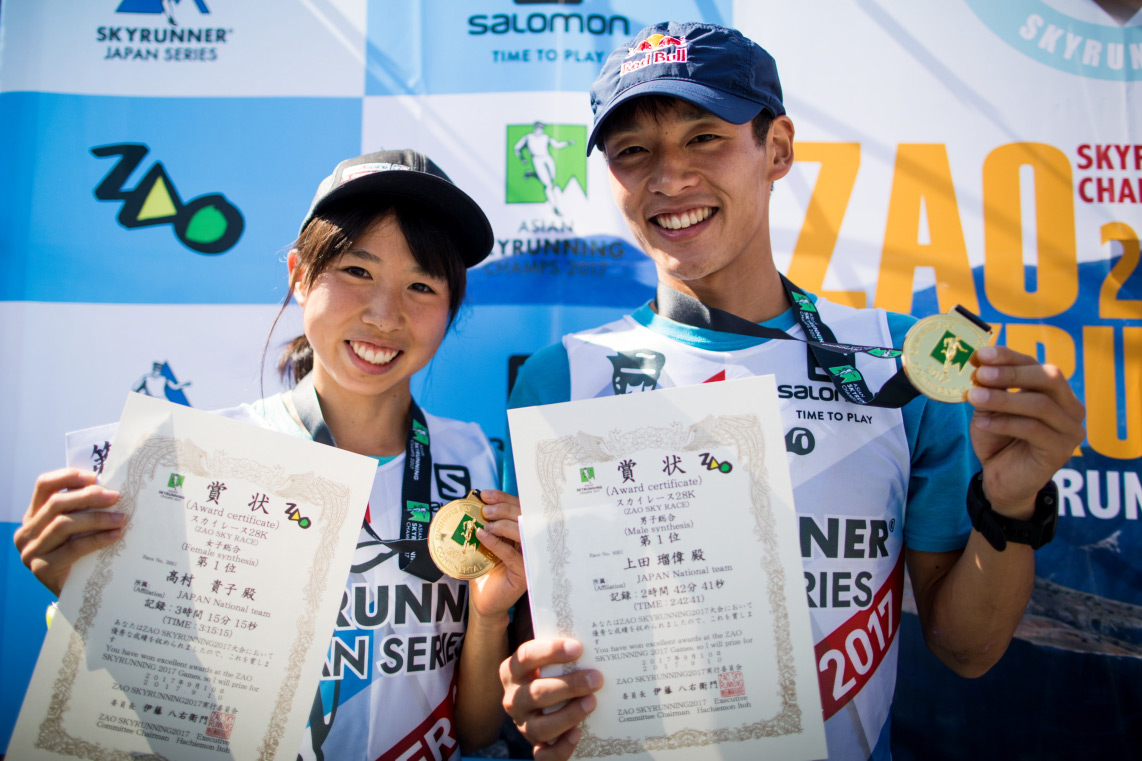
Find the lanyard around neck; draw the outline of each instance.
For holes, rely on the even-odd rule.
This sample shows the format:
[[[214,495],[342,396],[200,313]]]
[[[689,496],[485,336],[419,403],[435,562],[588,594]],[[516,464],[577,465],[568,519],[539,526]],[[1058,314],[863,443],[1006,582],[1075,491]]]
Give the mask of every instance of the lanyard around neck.
[[[410,423],[406,442],[401,494],[402,507],[401,540],[381,540],[368,524],[364,529],[380,543],[401,554],[399,562],[401,570],[432,582],[438,580],[442,574],[432,561],[427,546],[428,528],[432,513],[430,480],[432,469],[429,433],[424,414],[414,400],[410,400]],[[303,378],[290,393],[292,403],[302,424],[315,442],[336,447],[336,443],[324,420],[311,372]],[[369,569],[354,567],[353,572],[362,572]]]
[[[705,305],[693,297],[670,288],[659,282],[656,293],[656,307],[659,315],[686,325],[715,331],[770,339],[798,341],[807,345],[814,360],[845,399],[855,404],[898,409],[916,396],[917,392],[900,368],[874,395],[868,388],[861,373],[856,369],[856,354],[861,353],[881,359],[895,359],[902,353],[896,349],[837,342],[834,334],[821,318],[816,306],[806,293],[781,275],[781,280],[786,296],[793,305],[798,322],[810,340],[796,338],[779,329],[758,325],[731,313]]]

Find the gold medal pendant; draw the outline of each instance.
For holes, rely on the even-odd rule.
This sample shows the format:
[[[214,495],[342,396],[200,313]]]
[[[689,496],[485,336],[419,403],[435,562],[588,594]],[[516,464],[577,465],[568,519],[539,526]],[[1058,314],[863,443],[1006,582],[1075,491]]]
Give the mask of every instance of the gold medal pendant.
[[[917,390],[934,400],[950,403],[963,402],[972,386],[973,367],[968,360],[977,349],[990,343],[993,333],[992,327],[964,308],[957,306],[946,314],[930,316],[920,320],[907,332],[902,349],[902,364],[908,379]]]
[[[432,519],[429,527],[428,542],[429,553],[434,563],[442,572],[455,579],[468,580],[484,575],[500,562],[494,554],[482,546],[475,534],[476,528],[483,528],[485,519],[482,514],[482,507],[486,504],[478,497],[478,491],[473,490],[466,496],[443,505]]]

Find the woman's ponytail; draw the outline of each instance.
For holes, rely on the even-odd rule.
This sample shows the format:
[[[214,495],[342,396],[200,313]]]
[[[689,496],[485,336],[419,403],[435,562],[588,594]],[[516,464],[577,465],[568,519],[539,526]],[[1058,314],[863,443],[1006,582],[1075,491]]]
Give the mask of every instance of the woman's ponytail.
[[[280,355],[277,364],[279,374],[283,379],[290,377],[295,385],[313,369],[313,350],[304,334],[294,339],[287,344]]]

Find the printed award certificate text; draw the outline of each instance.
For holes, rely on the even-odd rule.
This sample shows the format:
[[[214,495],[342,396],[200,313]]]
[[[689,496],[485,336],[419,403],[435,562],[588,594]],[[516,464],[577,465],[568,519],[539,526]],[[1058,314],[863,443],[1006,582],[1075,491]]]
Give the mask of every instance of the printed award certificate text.
[[[294,759],[314,697],[376,468],[372,459],[138,394],[131,393],[105,463],[102,482],[122,495],[116,508],[130,516],[119,542],[80,561],[72,568],[33,675],[8,752],[12,759]]]
[[[512,410],[509,417],[522,509],[521,528],[536,637],[574,637],[584,645],[582,658],[561,671],[595,667],[605,675],[596,710],[585,720],[574,758],[737,759],[819,759],[827,755],[810,623],[800,559],[798,532],[774,380],[762,377]]]

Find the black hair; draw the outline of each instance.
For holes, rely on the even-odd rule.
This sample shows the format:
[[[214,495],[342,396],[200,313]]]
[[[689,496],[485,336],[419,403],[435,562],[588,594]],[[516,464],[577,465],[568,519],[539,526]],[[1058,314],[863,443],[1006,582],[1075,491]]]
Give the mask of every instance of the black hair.
[[[347,251],[376,224],[391,216],[395,218],[418,266],[428,274],[446,281],[449,291],[449,327],[454,320],[463,301],[466,288],[466,269],[462,256],[463,238],[452,222],[420,204],[396,197],[358,197],[322,211],[307,224],[292,247],[298,256],[283,304],[270,330],[271,334],[291,300],[294,288],[299,284],[308,289],[339,256]],[[303,333],[286,345],[277,362],[277,369],[284,381],[297,383],[313,369],[313,350]],[[268,336],[262,358],[264,364],[270,341]]]
[[[638,120],[645,117],[658,121],[667,113],[676,109],[684,113],[704,116],[713,114],[706,109],[675,97],[662,94],[650,94],[634,98],[616,107],[606,119],[597,136],[596,144],[602,148],[605,154],[605,143],[607,138],[614,130],[629,128]],[[756,144],[760,146],[764,145],[774,116],[769,110],[763,109],[751,121],[753,134]]]

